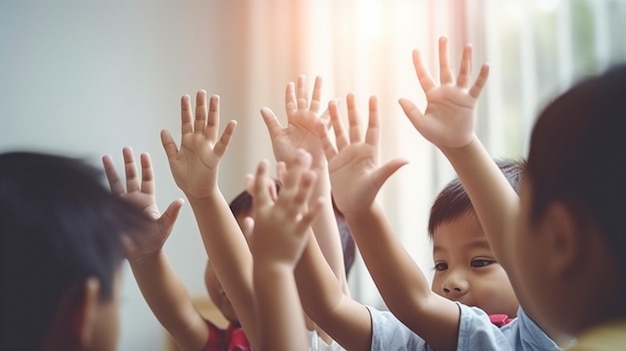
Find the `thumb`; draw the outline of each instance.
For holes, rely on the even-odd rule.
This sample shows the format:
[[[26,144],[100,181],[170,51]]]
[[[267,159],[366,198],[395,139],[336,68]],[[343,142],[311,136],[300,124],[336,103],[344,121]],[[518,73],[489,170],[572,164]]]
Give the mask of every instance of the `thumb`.
[[[172,231],[174,225],[177,219],[184,202],[185,201],[181,199],[177,199],[172,202],[157,221],[160,229],[161,234],[165,240],[168,238]]]
[[[417,107],[414,103],[407,99],[401,98],[399,102],[405,114],[414,126],[418,131],[420,129],[419,125],[423,116],[423,114]]]
[[[393,159],[374,171],[372,175],[373,180],[378,189],[380,189],[390,176],[396,172],[399,168],[407,164],[409,161],[402,159]]]

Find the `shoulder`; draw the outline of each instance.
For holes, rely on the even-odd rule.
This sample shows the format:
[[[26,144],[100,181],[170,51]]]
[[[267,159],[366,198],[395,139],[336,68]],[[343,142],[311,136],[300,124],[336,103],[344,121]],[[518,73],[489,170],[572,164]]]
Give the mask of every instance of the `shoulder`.
[[[520,306],[517,316],[513,321],[501,328],[501,331],[507,339],[511,345],[520,350],[561,350],[558,346],[524,311]]]

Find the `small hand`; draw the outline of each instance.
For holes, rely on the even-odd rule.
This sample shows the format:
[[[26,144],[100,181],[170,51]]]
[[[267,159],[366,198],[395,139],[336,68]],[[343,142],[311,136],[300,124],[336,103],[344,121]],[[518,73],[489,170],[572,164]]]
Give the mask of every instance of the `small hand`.
[[[288,165],[284,185],[276,198],[270,188],[274,186],[274,181],[268,176],[267,163],[264,161],[259,164],[254,180],[254,187],[253,191],[254,203],[253,217],[254,223],[253,233],[250,238],[250,247],[256,264],[260,262],[267,263],[271,262],[293,266],[299,258],[306,243],[306,234],[309,233],[310,224],[321,208],[321,201],[316,201],[310,209],[307,205],[317,176],[311,169],[311,156],[300,148],[295,159]],[[250,227],[251,223],[245,226]]]
[[[368,209],[373,203],[378,192],[386,180],[402,166],[406,164],[405,160],[397,159],[393,160],[384,165],[379,167],[379,122],[377,102],[376,97],[371,97],[369,101],[369,124],[365,136],[362,135],[360,122],[355,104],[355,100],[353,94],[347,94],[347,101],[349,128],[349,140],[346,136],[340,119],[336,102],[332,100],[329,105],[329,111],[336,142],[336,147],[329,138],[328,134],[323,129],[319,130],[326,157],[329,163],[328,167],[330,175],[333,197],[338,208],[345,216]]]
[[[121,181],[116,170],[112,157],[107,155],[102,158],[103,165],[112,192],[116,195],[121,197],[143,211],[157,222],[157,230],[153,232],[146,232],[136,241],[125,240],[125,249],[127,257],[131,261],[147,257],[158,252],[163,246],[165,242],[170,235],[183,203],[181,199],[175,200],[170,204],[165,212],[161,215],[156,204],[153,170],[148,153],[142,153],[140,157],[141,163],[141,182],[139,179],[132,149],[126,146],[123,150],[123,156],[125,167],[126,187]]]
[[[439,57],[441,84],[437,86],[423,65],[419,51],[415,50],[413,54],[413,60],[418,79],[427,97],[427,107],[424,115],[410,100],[400,98],[400,103],[405,113],[417,130],[428,140],[439,148],[461,148],[467,145],[475,138],[474,131],[475,110],[477,101],[488,78],[489,68],[488,64],[483,64],[474,85],[469,87],[471,68],[471,59],[472,49],[471,45],[466,45],[463,51],[460,70],[456,82],[450,67],[447,38],[441,37],[439,41]]]
[[[322,81],[320,77],[316,78],[310,104],[307,95],[305,76],[298,76],[297,85],[294,90],[294,83],[290,82],[287,86],[285,94],[285,101],[287,117],[287,127],[283,128],[280,124],[275,114],[268,108],[262,108],[261,113],[271,138],[275,159],[279,161],[292,160],[295,156],[295,150],[302,148],[311,154],[313,159],[312,164],[314,169],[325,166],[322,148],[317,133],[318,128],[326,125],[325,121],[319,116]]]
[[[219,163],[228,146],[236,127],[236,121],[229,121],[218,140],[219,116],[219,96],[211,96],[208,112],[205,90],[199,90],[196,96],[196,102],[195,119],[192,115],[191,103],[189,96],[183,96],[181,100],[181,144],[179,149],[170,133],[166,129],[161,132],[162,143],[167,156],[172,174],[178,187],[190,198],[205,198],[213,196],[217,190],[217,178]]]

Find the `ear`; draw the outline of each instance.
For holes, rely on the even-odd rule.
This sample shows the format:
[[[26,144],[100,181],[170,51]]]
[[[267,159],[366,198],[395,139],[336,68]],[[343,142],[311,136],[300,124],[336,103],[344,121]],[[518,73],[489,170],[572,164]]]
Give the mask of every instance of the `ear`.
[[[77,300],[73,306],[71,313],[71,330],[77,342],[85,349],[91,344],[94,336],[93,332],[95,328],[98,306],[100,298],[100,283],[98,279],[94,277],[89,277],[82,282],[76,295]]]
[[[579,268],[585,245],[584,240],[585,236],[581,234],[584,229],[583,224],[581,219],[577,217],[577,213],[569,206],[560,201],[556,201],[547,206],[543,220],[544,229],[541,234],[546,236],[544,243],[548,245],[546,253],[548,256],[548,267],[545,267],[552,273],[558,276],[567,275],[572,273]]]

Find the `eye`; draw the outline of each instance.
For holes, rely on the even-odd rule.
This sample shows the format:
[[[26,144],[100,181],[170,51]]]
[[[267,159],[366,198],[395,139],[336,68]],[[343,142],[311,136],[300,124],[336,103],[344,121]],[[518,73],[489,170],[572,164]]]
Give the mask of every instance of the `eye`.
[[[496,263],[496,261],[487,259],[475,259],[471,261],[470,266],[474,268],[479,268],[483,267]]]
[[[437,271],[443,271],[447,269],[448,267],[447,263],[441,262],[436,262],[434,268]]]

